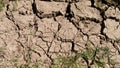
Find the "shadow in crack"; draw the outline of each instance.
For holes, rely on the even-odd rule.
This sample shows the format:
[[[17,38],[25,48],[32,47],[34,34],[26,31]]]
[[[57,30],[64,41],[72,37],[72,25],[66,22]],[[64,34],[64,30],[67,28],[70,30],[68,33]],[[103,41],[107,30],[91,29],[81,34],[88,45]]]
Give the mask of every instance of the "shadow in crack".
[[[69,21],[70,21],[73,16],[74,18],[74,14],[71,10],[71,2],[69,2],[67,6],[66,11],[65,18],[66,16]]]

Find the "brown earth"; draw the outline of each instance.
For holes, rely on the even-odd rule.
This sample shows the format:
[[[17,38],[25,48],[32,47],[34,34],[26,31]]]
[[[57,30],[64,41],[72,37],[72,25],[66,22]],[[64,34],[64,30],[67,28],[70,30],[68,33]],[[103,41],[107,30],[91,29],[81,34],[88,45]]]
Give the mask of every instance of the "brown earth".
[[[32,66],[36,63],[40,64],[40,68],[50,68],[53,63],[54,65],[54,60],[59,56],[66,56],[73,55],[77,53],[79,53],[85,50],[84,47],[85,49],[86,44],[90,43],[90,44],[93,48],[98,47],[108,47],[112,53],[111,59],[116,61],[116,62],[120,63],[120,34],[120,12],[118,8],[114,8],[114,6],[112,6],[102,5],[103,9],[107,7],[104,11],[100,11],[99,6],[92,6],[91,8],[91,0],[82,0],[79,2],[70,3],[66,2],[53,2],[36,0],[34,4],[32,0],[21,0],[19,1],[18,1],[16,6],[17,7],[13,6],[13,1],[10,1],[6,6],[0,13],[0,68],[16,68],[21,65],[28,64],[30,68],[35,68]],[[120,64],[117,64],[113,66],[107,64],[107,61],[105,67],[106,68],[110,68],[114,67],[116,68],[120,68]],[[94,66],[93,66],[92,68],[98,68]],[[80,61],[78,61],[82,63],[84,62]]]

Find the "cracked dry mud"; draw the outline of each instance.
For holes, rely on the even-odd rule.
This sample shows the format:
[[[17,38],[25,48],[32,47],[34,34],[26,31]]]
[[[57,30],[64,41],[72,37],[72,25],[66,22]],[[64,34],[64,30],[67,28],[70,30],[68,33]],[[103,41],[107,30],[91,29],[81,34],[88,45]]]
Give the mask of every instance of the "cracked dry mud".
[[[35,2],[30,0],[19,0],[21,1],[17,2],[16,11],[13,11],[14,8],[11,1],[7,4],[5,8],[0,13],[0,68],[16,68],[16,66],[20,66],[22,64],[29,64],[29,68],[34,68],[31,66],[35,63],[39,63],[40,64],[40,68],[51,68],[51,65],[54,64],[54,60],[59,56],[62,56],[73,55],[80,52],[84,51],[85,45],[89,42],[91,42],[93,47],[103,47],[108,46],[112,52],[112,54],[111,59],[116,61],[120,63],[120,16],[120,12],[119,8],[115,8],[114,6],[103,5],[102,8],[104,11],[101,10],[101,7],[97,6],[95,1],[94,6],[93,5],[92,0],[80,0],[80,2],[71,3],[65,2],[51,2],[45,1],[35,0]],[[120,64],[116,64],[114,68],[119,68]],[[110,66],[106,65],[105,68],[112,68],[112,66]],[[93,68],[98,68],[94,66],[93,66]],[[84,63],[86,62],[78,61]]]

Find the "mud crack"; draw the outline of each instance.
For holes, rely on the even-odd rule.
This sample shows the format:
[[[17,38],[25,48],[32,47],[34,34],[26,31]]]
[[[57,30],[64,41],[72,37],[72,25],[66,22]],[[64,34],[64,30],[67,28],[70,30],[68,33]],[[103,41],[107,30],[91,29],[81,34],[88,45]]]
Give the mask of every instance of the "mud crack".
[[[36,0],[33,0],[32,7],[33,12],[37,17],[41,19],[46,18],[54,18],[54,20],[56,20],[55,17],[59,16],[63,16],[63,14],[59,11],[53,11],[53,12],[48,14],[44,14],[44,12],[40,11],[38,11],[35,1]]]

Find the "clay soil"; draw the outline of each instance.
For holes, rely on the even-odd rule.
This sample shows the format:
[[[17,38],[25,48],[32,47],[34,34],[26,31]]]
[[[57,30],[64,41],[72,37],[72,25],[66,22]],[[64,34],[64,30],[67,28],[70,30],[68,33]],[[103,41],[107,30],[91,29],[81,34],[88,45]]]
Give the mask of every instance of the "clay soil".
[[[105,3],[99,2],[97,1],[99,0],[91,0],[69,1],[64,2],[63,0],[54,1],[26,0],[20,0],[18,1],[9,1],[4,3],[6,3],[3,9],[0,13],[0,68],[99,68],[97,67],[106,68],[120,68],[120,16],[120,12],[119,8],[114,6],[115,5],[109,5]],[[67,62],[69,63],[76,58],[76,60],[69,65]]]

